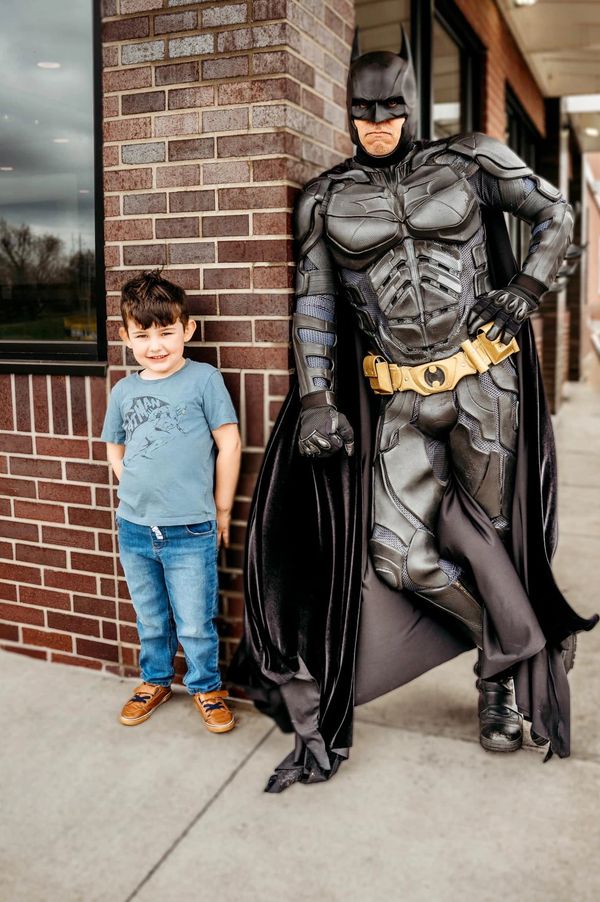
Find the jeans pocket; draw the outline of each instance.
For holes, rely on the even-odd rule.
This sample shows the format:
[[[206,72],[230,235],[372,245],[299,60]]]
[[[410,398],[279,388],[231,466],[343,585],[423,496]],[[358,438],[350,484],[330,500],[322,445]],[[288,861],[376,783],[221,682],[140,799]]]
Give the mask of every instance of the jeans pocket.
[[[208,535],[214,532],[215,521],[206,521],[196,524],[186,524],[185,528],[188,534],[198,536]]]

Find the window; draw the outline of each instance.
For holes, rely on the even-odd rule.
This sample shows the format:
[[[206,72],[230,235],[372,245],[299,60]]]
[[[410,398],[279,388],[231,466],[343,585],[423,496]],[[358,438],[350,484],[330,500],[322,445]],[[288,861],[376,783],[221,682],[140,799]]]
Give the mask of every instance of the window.
[[[104,323],[102,279],[103,275],[101,219],[96,218],[102,203],[95,127],[97,47],[97,5],[90,0],[22,0],[6,7],[2,28],[0,68],[0,357],[13,359],[96,360],[104,350],[103,335],[99,336],[98,321]]]
[[[436,0],[432,34],[433,100],[432,139],[439,139],[463,132],[480,130],[481,105],[480,86],[481,82],[483,46],[475,33],[453,4],[444,0]]]
[[[508,85],[506,85],[507,141],[508,146],[523,159],[526,164],[536,171],[536,147],[538,139],[537,131],[521,105]],[[514,254],[519,265],[523,262],[531,239],[531,229],[529,225],[510,216],[508,220],[509,233]]]

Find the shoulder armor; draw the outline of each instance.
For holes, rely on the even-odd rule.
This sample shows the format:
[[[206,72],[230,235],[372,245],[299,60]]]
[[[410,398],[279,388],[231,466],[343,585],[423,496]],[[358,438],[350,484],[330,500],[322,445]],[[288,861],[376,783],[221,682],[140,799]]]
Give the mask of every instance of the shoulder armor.
[[[448,140],[448,149],[468,158],[473,159],[483,170],[500,179],[531,176],[532,172],[531,168],[507,146],[498,140],[482,133],[475,133],[460,135]]]
[[[322,218],[319,214],[320,206],[328,190],[330,184],[329,179],[324,176],[320,176],[307,183],[297,198],[294,208],[292,220],[293,224],[293,234],[298,246],[298,253],[302,256],[308,252],[321,236],[323,228]]]

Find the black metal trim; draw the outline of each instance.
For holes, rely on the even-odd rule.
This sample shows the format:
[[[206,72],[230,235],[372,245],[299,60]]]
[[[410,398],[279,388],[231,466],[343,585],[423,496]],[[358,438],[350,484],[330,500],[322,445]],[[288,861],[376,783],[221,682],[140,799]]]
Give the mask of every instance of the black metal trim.
[[[63,359],[54,361],[48,360],[20,359],[12,359],[0,358],[0,373],[72,375],[85,376],[106,376],[109,363],[98,361],[80,361]]]
[[[0,340],[0,372],[41,372],[40,349],[43,345],[44,357],[48,358],[48,372],[58,372],[54,360],[59,356],[63,362],[73,361],[76,373],[81,371],[78,360],[97,361],[96,369],[105,373],[106,364],[102,363],[107,357],[105,271],[104,248],[103,142],[102,137],[103,114],[102,93],[102,49],[101,26],[101,0],[90,0],[92,7],[93,99],[94,163],[95,274],[92,288],[96,295],[97,342],[63,341],[18,341]],[[35,369],[22,369],[28,360]]]
[[[432,54],[434,0],[411,0],[411,40],[413,57],[419,101],[419,119],[417,137],[428,141],[432,134],[433,105]]]

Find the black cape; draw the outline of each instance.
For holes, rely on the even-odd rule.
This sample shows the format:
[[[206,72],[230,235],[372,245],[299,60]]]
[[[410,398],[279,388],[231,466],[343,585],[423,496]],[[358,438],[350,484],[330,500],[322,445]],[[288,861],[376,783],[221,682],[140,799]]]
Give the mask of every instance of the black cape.
[[[312,461],[300,456],[297,447],[300,407],[297,386],[292,387],[274,427],[256,485],[247,532],[245,579],[245,633],[230,668],[229,679],[244,687],[259,709],[272,716],[283,730],[296,732],[295,748],[276,769],[266,788],[275,793],[295,781],[316,782],[330,778],[352,745],[353,708],[405,683],[472,647],[452,622],[406,595],[390,589],[375,575],[367,551],[374,430],[381,402],[368,389],[360,367],[364,350],[348,304],[338,303],[338,405],[355,429],[355,456]],[[569,691],[562,651],[572,633],[593,628],[599,617],[584,619],[573,611],[556,585],[549,565],[556,546],[556,470],[554,440],[530,323],[519,332],[520,421],[515,492],[512,513],[512,547],[506,550],[485,512],[456,481],[449,483],[437,523],[442,556],[469,568],[485,607],[482,677],[489,677],[512,666],[518,709],[561,758],[569,755]],[[502,215],[484,210],[492,284],[505,286],[517,270]]]

